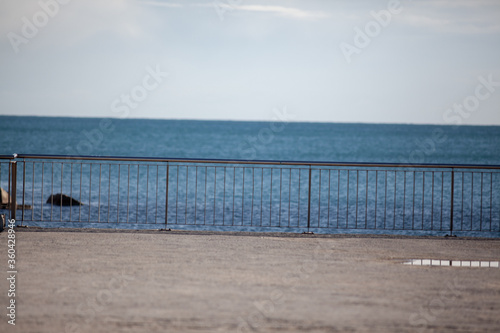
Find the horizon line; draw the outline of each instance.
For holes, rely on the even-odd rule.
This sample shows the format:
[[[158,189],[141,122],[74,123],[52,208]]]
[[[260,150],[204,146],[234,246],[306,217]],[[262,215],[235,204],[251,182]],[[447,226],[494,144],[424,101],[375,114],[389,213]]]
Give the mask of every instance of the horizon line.
[[[137,117],[128,117],[124,118],[116,117],[78,116],[60,115],[26,115],[4,114],[0,114],[0,117],[6,116],[7,117],[27,117],[50,118],[59,118],[82,119],[101,119],[124,120],[161,120],[184,121],[211,121],[234,122],[258,122],[269,123],[277,121],[275,120],[263,120],[243,119],[239,120],[235,119],[217,119],[187,118],[175,118]],[[367,122],[357,121],[359,122],[351,121],[330,121],[308,120],[288,120],[287,123],[307,123],[330,124],[354,124],[377,125],[405,125],[428,126],[481,126],[500,127],[500,124],[451,124],[406,122],[408,123],[400,122]]]

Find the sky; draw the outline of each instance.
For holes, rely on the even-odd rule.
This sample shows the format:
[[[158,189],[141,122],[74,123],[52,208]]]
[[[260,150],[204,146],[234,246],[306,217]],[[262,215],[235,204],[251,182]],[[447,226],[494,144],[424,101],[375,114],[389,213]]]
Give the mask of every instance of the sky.
[[[0,115],[233,120],[272,121],[279,109],[288,121],[327,122],[500,125],[500,1],[494,0],[396,0],[384,1],[210,0],[206,1],[158,0],[1,0],[0,8]]]

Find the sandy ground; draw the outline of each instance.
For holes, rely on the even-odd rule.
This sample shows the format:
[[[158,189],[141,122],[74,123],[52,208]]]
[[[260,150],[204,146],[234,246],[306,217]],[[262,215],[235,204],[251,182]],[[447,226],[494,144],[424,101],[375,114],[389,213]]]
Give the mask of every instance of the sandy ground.
[[[500,240],[344,236],[320,237],[300,235],[167,232],[33,231],[22,229],[16,233],[17,266],[16,295],[16,326],[8,325],[7,309],[7,232],[0,233],[4,273],[0,285],[0,303],[4,313],[0,323],[0,332],[293,332],[500,332],[500,268],[416,267],[401,264],[407,258],[432,258],[464,260],[500,260]]]

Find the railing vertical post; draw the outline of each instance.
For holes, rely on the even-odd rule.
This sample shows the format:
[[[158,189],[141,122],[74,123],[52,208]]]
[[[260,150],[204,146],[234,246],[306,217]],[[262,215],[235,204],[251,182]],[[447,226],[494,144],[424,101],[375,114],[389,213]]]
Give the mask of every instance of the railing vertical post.
[[[169,165],[167,161],[166,174],[166,193],[165,212],[165,229],[167,229],[168,217],[168,203],[169,185]]]
[[[310,221],[311,203],[311,175],[312,169],[310,165],[309,167],[309,171],[308,190],[308,208],[307,227],[309,233],[310,225]]]
[[[17,191],[16,192],[17,186],[17,162],[15,161],[11,161],[11,191],[9,200],[10,204],[11,214],[11,219],[15,220],[16,218],[16,213],[17,205],[16,201]]]
[[[451,196],[450,215],[450,235],[451,237],[453,233],[454,207],[454,170],[452,167],[451,178]]]
[[[25,202],[25,188],[26,170],[26,163],[24,160],[23,165],[23,173],[22,177],[23,179],[22,183],[23,187],[22,192],[22,208],[21,223],[21,227],[24,220]],[[61,192],[62,194],[62,191]]]
[[[8,188],[7,205],[7,209],[10,210],[11,210],[11,205],[12,183],[11,178],[12,180],[12,169],[10,161],[9,160],[8,169]],[[9,213],[9,215],[9,220],[11,217]]]

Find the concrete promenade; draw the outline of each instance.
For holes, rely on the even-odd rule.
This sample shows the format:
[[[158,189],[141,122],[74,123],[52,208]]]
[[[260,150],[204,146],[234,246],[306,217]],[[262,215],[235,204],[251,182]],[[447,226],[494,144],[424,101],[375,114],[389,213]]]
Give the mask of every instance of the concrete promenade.
[[[403,265],[404,259],[421,258],[468,260],[500,260],[500,239],[474,239],[367,236],[331,236],[267,234],[139,231],[17,229],[16,236],[17,273],[16,288],[16,326],[8,325],[7,308],[8,303],[7,232],[0,233],[3,277],[0,284],[1,332],[253,332],[500,332],[500,268],[423,267]]]

